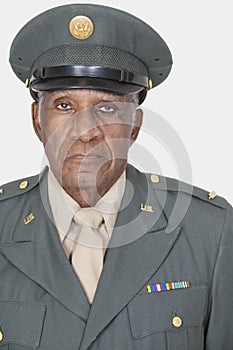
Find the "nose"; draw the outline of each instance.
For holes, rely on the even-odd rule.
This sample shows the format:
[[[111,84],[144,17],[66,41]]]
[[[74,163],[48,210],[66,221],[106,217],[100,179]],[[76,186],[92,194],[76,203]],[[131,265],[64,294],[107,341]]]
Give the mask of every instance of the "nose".
[[[77,113],[74,117],[73,122],[72,134],[72,138],[80,141],[86,143],[91,141],[100,139],[103,137],[103,133],[100,122],[99,122],[97,117],[95,113],[92,108],[88,108],[87,110],[81,111]]]

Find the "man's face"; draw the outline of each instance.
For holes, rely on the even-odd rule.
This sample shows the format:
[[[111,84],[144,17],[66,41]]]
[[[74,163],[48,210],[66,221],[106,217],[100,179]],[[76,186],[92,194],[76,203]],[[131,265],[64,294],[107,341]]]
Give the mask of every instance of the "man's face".
[[[136,139],[142,122],[142,110],[136,110],[136,104],[132,97],[112,94],[93,90],[77,89],[42,93],[38,104],[34,103],[32,108],[33,114],[34,127],[37,134],[44,146],[52,170],[58,180],[67,191],[74,197],[75,191],[86,193],[91,192],[97,192],[99,196],[103,196],[123,172],[126,166],[128,150],[133,141]]]

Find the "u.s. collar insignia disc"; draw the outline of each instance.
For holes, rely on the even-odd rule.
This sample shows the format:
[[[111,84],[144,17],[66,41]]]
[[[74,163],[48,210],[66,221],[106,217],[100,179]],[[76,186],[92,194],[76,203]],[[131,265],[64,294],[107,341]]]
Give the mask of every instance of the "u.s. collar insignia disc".
[[[69,28],[71,35],[80,40],[85,40],[89,38],[90,38],[94,31],[94,25],[92,21],[89,17],[81,15],[75,17],[70,21]]]

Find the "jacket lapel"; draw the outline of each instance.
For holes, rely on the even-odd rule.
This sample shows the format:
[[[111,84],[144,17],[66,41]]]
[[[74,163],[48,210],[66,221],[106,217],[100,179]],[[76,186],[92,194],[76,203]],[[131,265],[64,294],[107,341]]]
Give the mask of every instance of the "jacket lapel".
[[[15,266],[28,277],[38,284],[68,309],[78,315],[86,322],[90,309],[90,305],[83,289],[65,254],[58,238],[58,235],[51,219],[51,214],[47,196],[47,176],[45,175],[39,185],[23,196],[17,197],[17,203],[12,210],[11,217],[17,218],[15,224],[10,226],[13,228],[13,241],[5,242],[0,245],[0,252]],[[32,221],[25,225],[24,218],[28,217],[31,213],[35,217]]]
[[[140,290],[159,268],[169,253],[175,243],[180,232],[179,227],[169,234],[166,233],[167,219],[157,200],[153,190],[149,182],[144,174],[140,174],[136,169],[128,166],[127,173],[127,185],[121,208],[119,213],[110,246],[107,252],[103,271],[89,316],[81,348],[83,350],[88,348],[94,339],[129,302]],[[145,208],[152,207],[152,211],[140,210]]]

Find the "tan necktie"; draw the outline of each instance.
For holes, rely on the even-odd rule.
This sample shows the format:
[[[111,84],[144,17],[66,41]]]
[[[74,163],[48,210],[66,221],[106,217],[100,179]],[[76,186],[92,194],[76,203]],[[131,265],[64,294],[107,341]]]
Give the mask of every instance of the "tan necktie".
[[[74,242],[70,259],[73,267],[80,280],[90,302],[92,304],[103,266],[104,256],[106,248],[109,242],[103,216],[100,212],[93,208],[81,208],[74,216],[68,235],[68,240]]]

